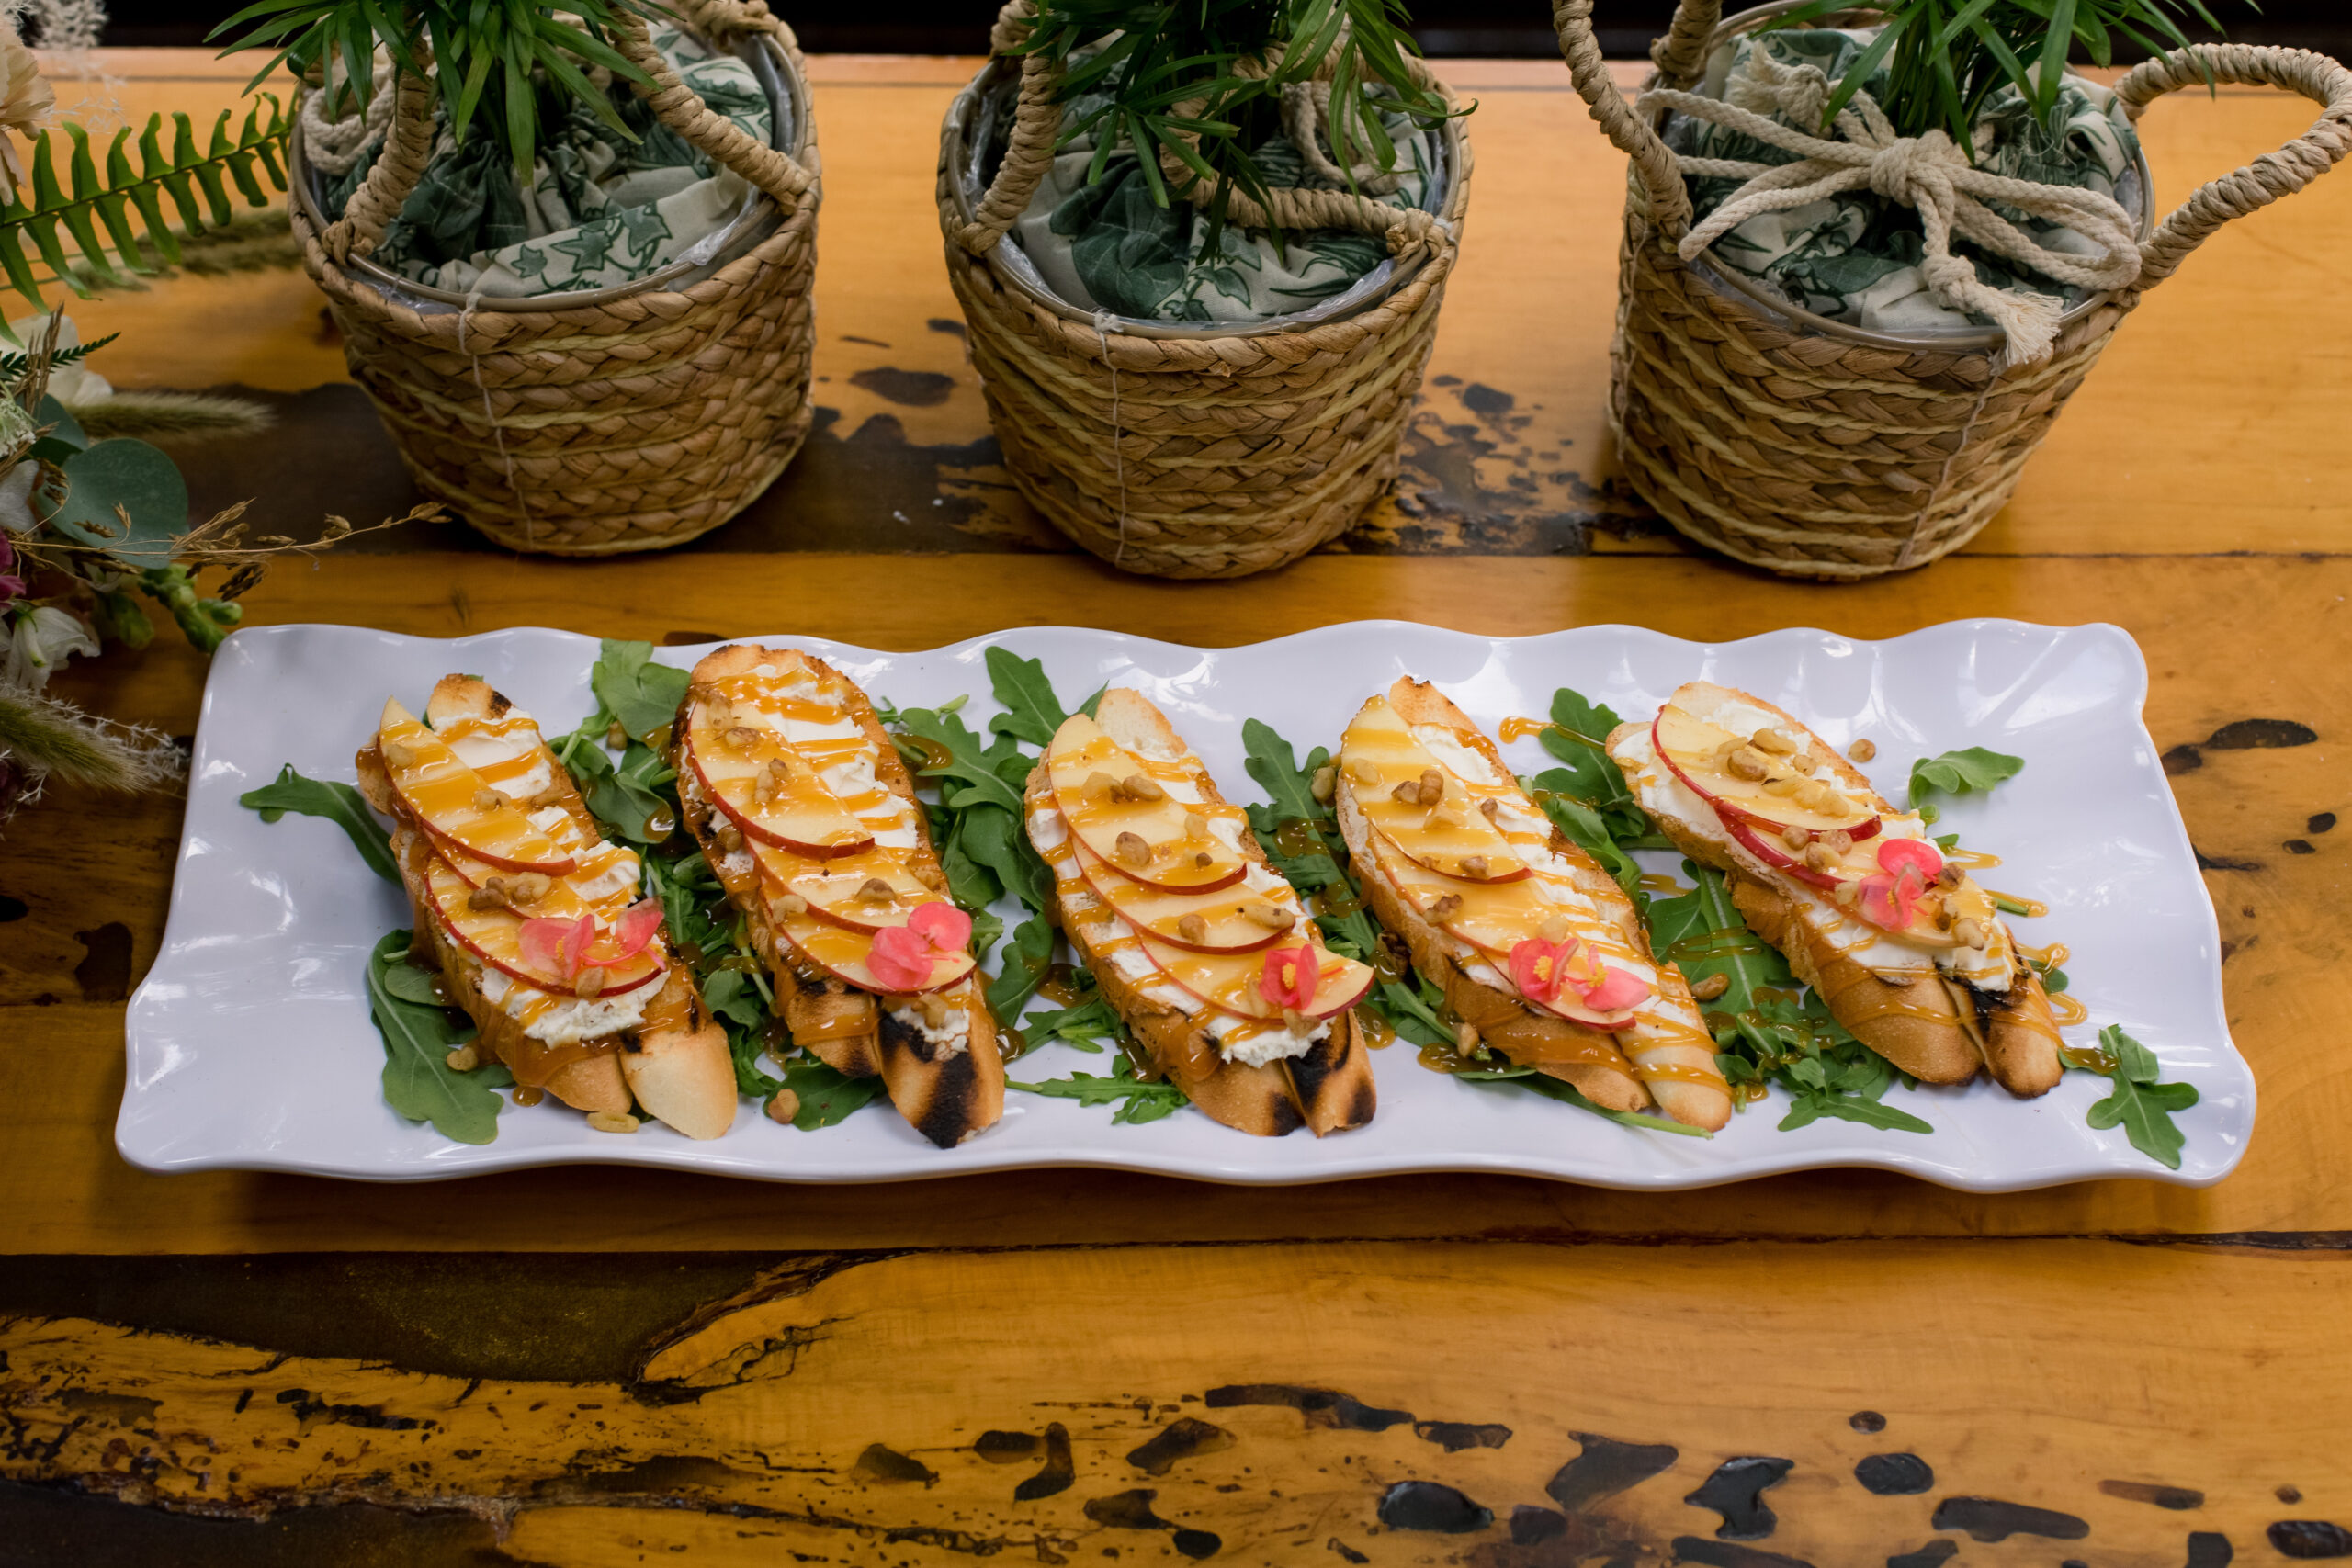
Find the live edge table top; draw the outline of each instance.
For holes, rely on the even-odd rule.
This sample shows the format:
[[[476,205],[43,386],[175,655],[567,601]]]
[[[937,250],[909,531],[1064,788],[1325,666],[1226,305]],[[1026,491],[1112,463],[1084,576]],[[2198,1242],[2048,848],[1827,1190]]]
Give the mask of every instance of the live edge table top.
[[[1127,579],[1069,551],[1014,498],[994,451],[941,263],[930,189],[938,115],[973,61],[821,57],[811,62],[826,179],[818,288],[818,432],[789,474],[742,520],[675,555],[605,564],[518,560],[454,528],[412,528],[271,576],[245,602],[251,622],[339,621],[437,637],[532,624],[661,641],[789,629],[908,649],[1018,624],[1074,623],[1219,645],[1378,615],[1507,636],[1611,620],[1710,640],[1803,625],[1872,638],[1976,615],[2122,625],[2149,656],[2148,713],[2221,916],[2231,1030],[2259,1077],[2259,1127],[2239,1172],[2210,1190],[2124,1180],[1985,1198],[1872,1173],[1828,1172],[1669,1196],[1454,1176],[1257,1191],[1084,1171],[815,1190],[586,1168],[407,1189],[235,1174],[149,1178],[114,1155],[125,998],[157,950],[180,818],[175,799],[50,799],[0,840],[0,1563],[473,1563],[1120,1562],[1815,1564],[2220,1564],[2351,1554],[2352,1071],[2341,982],[2352,937],[2339,739],[2352,722],[2352,175],[2228,228],[2133,315],[1996,523],[1952,559],[1879,584],[1829,589],[1775,581],[1685,548],[1614,482],[1602,417],[1623,169],[1552,62],[1446,62],[1478,150],[1469,231],[1396,496],[1336,547],[1273,577],[1196,586]],[[186,462],[199,505],[253,497],[265,532],[398,513],[413,498],[299,272],[184,278],[73,308],[85,335],[124,331],[96,366],[122,387],[243,387],[278,408],[275,432]],[[2301,102],[2229,89],[2167,100],[2143,123],[2161,205],[2299,130]],[[119,716],[188,732],[204,668],[163,639],[70,670],[59,688]],[[243,74],[192,51],[104,55],[124,108],[216,112]]]

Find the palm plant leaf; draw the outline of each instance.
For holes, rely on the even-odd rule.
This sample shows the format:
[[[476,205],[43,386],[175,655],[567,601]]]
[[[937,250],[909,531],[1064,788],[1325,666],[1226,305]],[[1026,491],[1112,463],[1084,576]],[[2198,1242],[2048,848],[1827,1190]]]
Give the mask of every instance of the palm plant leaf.
[[[59,138],[46,130],[34,138],[29,179],[0,210],[0,266],[10,286],[40,311],[51,309],[43,289],[60,285],[85,299],[97,287],[178,264],[181,238],[230,225],[237,210],[231,188],[250,207],[266,207],[287,186],[281,153],[291,122],[277,97],[265,94],[250,107],[242,127],[232,130],[232,111],[222,110],[201,149],[190,117],[175,113],[170,152],[164,152],[162,115],[152,116],[134,141],[130,127],[118,129],[101,161],[85,129],[71,122],[62,128],[66,166],[62,182],[58,170]],[[164,209],[167,197],[177,229]]]

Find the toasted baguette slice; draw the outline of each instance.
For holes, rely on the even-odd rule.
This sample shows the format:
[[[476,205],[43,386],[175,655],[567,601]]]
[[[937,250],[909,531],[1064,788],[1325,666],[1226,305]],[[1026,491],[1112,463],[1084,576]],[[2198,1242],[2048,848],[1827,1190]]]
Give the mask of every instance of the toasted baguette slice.
[[[1099,942],[1119,923],[1081,885],[1058,889],[1057,908],[1063,931],[1082,964],[1096,977],[1103,997],[1126,1024],[1147,1060],[1137,1068],[1177,1084],[1199,1109],[1227,1126],[1258,1136],[1281,1136],[1303,1125],[1318,1136],[1367,1124],[1376,1111],[1376,1093],[1367,1047],[1352,1009],[1333,1017],[1329,1033],[1304,1055],[1260,1065],[1225,1059],[1206,1025],[1206,1016],[1150,998],[1104,955]],[[1155,705],[1130,689],[1105,692],[1093,716],[1103,730],[1123,746],[1160,755],[1184,754],[1190,750]],[[1028,816],[1056,811],[1047,764],[1041,760],[1027,782],[1023,803]],[[1198,768],[1194,776],[1204,800],[1221,805],[1225,799],[1204,768]],[[1245,832],[1238,842],[1241,855],[1257,866],[1268,863],[1257,841]],[[1304,934],[1320,950],[1323,939],[1310,919]],[[1080,912],[1100,914],[1094,920],[1076,918]]]
[[[1682,1026],[1654,1032],[1646,1025],[1611,1032],[1532,1008],[1520,996],[1474,978],[1455,956],[1455,943],[1403,897],[1378,867],[1372,829],[1358,801],[1354,782],[1344,767],[1334,773],[1335,798],[1343,833],[1360,873],[1364,898],[1384,926],[1403,939],[1418,970],[1440,987],[1453,1016],[1476,1029],[1482,1043],[1569,1085],[1606,1110],[1660,1110],[1679,1122],[1714,1132],[1728,1122],[1732,1104],[1684,979],[1673,964],[1653,955],[1636,910],[1613,877],[1576,843],[1554,829],[1544,845],[1566,867],[1570,883],[1606,914],[1626,945],[1653,964],[1659,979],[1657,1010]],[[1451,699],[1429,682],[1400,676],[1384,695],[1406,725],[1443,728],[1464,747],[1483,756],[1501,779],[1513,777],[1498,749]],[[1600,1061],[1566,1059],[1605,1054]],[[1670,1075],[1704,1075],[1704,1082]]]
[[[1733,902],[1758,935],[1785,954],[1796,977],[1815,989],[1844,1028],[1903,1071],[1924,1083],[1965,1082],[1983,1065],[2004,1088],[2021,1097],[2038,1097],[2056,1084],[2064,1068],[2057,1050],[2061,1039],[2040,976],[2020,960],[2007,992],[1987,993],[1941,971],[1873,973],[1803,916],[1804,886],[1744,863],[1704,825],[1652,809],[1653,821],[1690,859],[1724,873]],[[1902,816],[1847,759],[1783,709],[1747,693],[1693,682],[1676,694],[1702,705],[1733,698],[1762,709],[1827,761],[1842,790],[1884,816]],[[1641,743],[1650,726],[1628,722],[1611,733],[1606,745],[1637,795],[1641,794],[1640,768],[1628,755],[1628,742]]]
[[[702,688],[754,672],[782,675],[804,666],[840,688],[844,707],[874,749],[876,777],[910,808],[919,841],[907,859],[908,873],[946,900],[949,894],[910,776],[862,690],[824,661],[792,650],[729,644],[698,661],[673,729],[672,763],[679,772],[684,822],[746,922],[753,945],[770,968],[779,1013],[794,1042],[847,1077],[882,1077],[893,1104],[913,1127],[939,1147],[953,1147],[996,1122],[1001,1116],[1005,1077],[996,1029],[978,972],[947,994],[968,1019],[965,1034],[937,1044],[882,1004],[886,999],[804,964],[770,917],[757,870],[740,853],[741,835],[698,788],[684,750],[688,714]]]
[[[544,1089],[574,1109],[589,1112],[628,1112],[635,1105],[692,1139],[716,1138],[731,1126],[739,1099],[724,1029],[706,1012],[689,970],[673,963],[637,1026],[552,1051],[531,1040],[519,1021],[483,994],[484,965],[448,935],[425,890],[435,853],[393,792],[376,742],[371,739],[356,758],[359,788],[371,806],[395,819],[393,848],[413,910],[413,960],[438,968],[457,1001],[476,1023],[478,1054],[505,1064],[522,1085]],[[465,716],[495,719],[514,705],[477,677],[451,675],[437,683],[423,716],[436,728]],[[601,833],[571,776],[543,740],[539,749],[560,805],[594,837]]]

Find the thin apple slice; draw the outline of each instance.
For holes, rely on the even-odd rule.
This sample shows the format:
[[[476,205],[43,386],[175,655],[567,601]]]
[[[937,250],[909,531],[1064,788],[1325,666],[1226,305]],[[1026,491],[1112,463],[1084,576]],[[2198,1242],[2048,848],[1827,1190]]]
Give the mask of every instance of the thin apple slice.
[[[735,705],[718,692],[698,692],[689,711],[685,751],[706,793],[750,839],[816,859],[854,854],[873,843],[871,831],[831,792],[814,765],[797,751],[779,728],[737,722]]]
[[[1681,782],[1714,807],[1719,816],[1736,814],[1776,832],[1793,826],[1813,834],[1841,830],[1860,840],[1878,831],[1878,815],[1846,791],[1834,777],[1815,777],[1813,782],[1826,788],[1802,803],[1796,795],[1774,792],[1807,776],[1797,772],[1789,757],[1755,752],[1765,767],[1760,777],[1742,778],[1730,772],[1730,753],[1748,747],[1748,738],[1705,721],[1669,702],[1653,722],[1653,743],[1657,755]],[[1808,732],[1801,754],[1808,754],[1815,741]]]
[[[822,869],[803,870],[786,880],[779,891],[802,899],[809,916],[823,922],[868,932],[906,924],[916,907],[940,901],[942,896],[902,867],[879,866],[844,870]]]
[[[1280,1020],[1283,1010],[1265,996],[1261,985],[1267,963],[1279,952],[1295,949],[1296,942],[1257,953],[1203,953],[1176,948],[1138,931],[1139,946],[1172,982],[1202,1001],[1223,1011],[1255,1020]],[[1362,998],[1374,983],[1374,972],[1365,964],[1317,948],[1318,982],[1310,1003],[1298,1010],[1304,1018],[1321,1019],[1341,1012]]]
[[[876,976],[871,966],[876,933],[820,919],[808,913],[779,909],[771,905],[771,917],[781,934],[803,960],[861,991],[888,995],[937,991],[956,984],[973,972],[977,964],[968,951],[936,952],[930,975],[922,984],[902,987],[887,984]]]
[[[1148,758],[1124,748],[1090,717],[1073,715],[1057,732],[1048,749],[1047,763],[1056,803],[1075,838],[1115,874],[1149,886],[1177,893],[1212,893],[1242,881],[1247,865],[1236,844],[1249,829],[1247,817],[1238,807],[1199,799],[1189,771],[1180,762]],[[1222,819],[1235,837],[1230,843],[1214,829]]]
[[[1421,917],[1480,951],[1503,975],[1510,974],[1510,952],[1521,942],[1542,936],[1548,921],[1566,919],[1570,933],[1596,942],[1607,961],[1647,979],[1652,973],[1632,954],[1612,952],[1623,944],[1618,933],[1585,912],[1553,901],[1545,896],[1544,880],[1532,877],[1501,884],[1474,884],[1439,875],[1397,853],[1390,844],[1375,841],[1376,868]],[[1529,1005],[1596,1028],[1617,1029],[1631,1021],[1634,1007],[1606,1012],[1589,1007],[1567,987],[1550,999],[1525,998]]]
[[[1478,883],[1506,882],[1529,875],[1529,867],[1507,838],[1480,810],[1480,802],[1498,792],[1476,789],[1440,762],[1383,696],[1365,702],[1344,733],[1340,760],[1356,807],[1375,829],[1408,858],[1441,874]]]
[[[1241,883],[1210,893],[1178,893],[1140,883],[1114,871],[1075,837],[1067,840],[1086,885],[1132,926],[1169,946],[1196,952],[1252,952],[1268,947],[1294,932],[1306,916],[1295,891],[1284,883],[1277,890],[1265,893]],[[1288,927],[1277,927],[1247,913],[1252,907],[1274,911],[1290,919]],[[1197,919],[1199,927],[1187,935],[1186,921]]]
[[[377,741],[391,786],[412,816],[439,839],[502,871],[562,875],[574,870],[578,861],[531,823],[523,809],[489,785],[443,739],[393,699],[385,705]]]
[[[526,985],[560,994],[570,993],[574,981],[527,961],[522,951],[523,916],[504,908],[473,909],[470,901],[474,889],[445,862],[435,858],[427,874],[428,890],[436,918],[454,941],[481,961]],[[600,998],[625,994],[652,981],[665,971],[663,951],[657,941],[613,964],[599,966],[604,976]],[[560,896],[551,889],[549,897],[558,903],[529,910],[530,917],[575,918],[584,906],[567,915],[559,913]]]
[[[562,850],[574,855],[578,863],[572,872],[550,880],[551,886],[562,888],[609,922],[638,897],[642,864],[633,850],[590,837],[571,823],[571,833],[550,832],[549,837]],[[512,883],[519,874],[486,863],[428,829],[424,835],[434,852],[471,886],[479,888],[494,877]],[[599,883],[609,883],[608,888],[592,892]]]

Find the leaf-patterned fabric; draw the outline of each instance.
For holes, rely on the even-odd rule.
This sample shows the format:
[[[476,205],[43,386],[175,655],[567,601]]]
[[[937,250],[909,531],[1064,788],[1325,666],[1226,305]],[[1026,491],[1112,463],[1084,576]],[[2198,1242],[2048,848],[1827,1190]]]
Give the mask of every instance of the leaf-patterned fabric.
[[[1102,179],[1086,181],[1097,143],[1091,134],[1065,145],[1011,233],[1053,291],[1073,306],[1134,318],[1178,322],[1252,322],[1305,310],[1352,288],[1387,258],[1385,243],[1377,235],[1329,229],[1286,233],[1279,246],[1269,231],[1226,226],[1214,250],[1207,249],[1208,214],[1180,200],[1159,208],[1132,146],[1123,142],[1109,153]],[[1397,208],[1424,207],[1440,154],[1438,138],[1400,114],[1383,115],[1383,122],[1399,152],[1401,181],[1395,192],[1375,198]],[[1270,186],[1344,187],[1311,174],[1288,137],[1277,130],[1251,150]],[[1108,102],[1105,95],[1082,95],[1065,108],[1065,125]]]
[[[1896,333],[1972,329],[1984,323],[1933,299],[1919,268],[1924,245],[1917,210],[1864,189],[1750,219],[1716,240],[1712,255],[1815,314],[1867,330]],[[1977,166],[2022,180],[2090,189],[2133,206],[2146,199],[2126,179],[2137,158],[2136,135],[2112,91],[2070,74],[2062,81],[2051,123],[2042,122],[2013,85],[1991,94],[1973,130]],[[1812,65],[1837,84],[1879,29],[1804,28],[1741,35],[1715,52],[1697,93],[1719,99],[1759,51],[1781,65]],[[1781,164],[1796,155],[1736,131],[1674,114],[1664,132],[1668,146],[1681,155]],[[2022,288],[2075,304],[2085,293],[1982,250],[1955,235],[1953,248],[1991,288]],[[1995,209],[2051,251],[2094,255],[2097,248],[2072,230],[1996,203]],[[1693,176],[1687,181],[1696,212],[1703,219],[1745,182],[1732,177]],[[1883,67],[1865,86],[1877,98],[1885,87]],[[1819,126],[1796,127],[1819,135]]]
[[[449,137],[443,110],[435,107],[441,135],[425,172],[371,260],[417,282],[456,293],[507,298],[601,288],[634,280],[666,265],[729,221],[752,192],[741,177],[716,164],[661,122],[623,83],[609,89],[616,110],[640,140],[626,141],[585,106],[542,87],[543,140],[527,187],[518,183],[503,141],[479,133],[461,145]],[[672,25],[655,24],[650,40],[704,101],[761,143],[772,137],[772,106],[749,64],[718,52]],[[372,152],[324,192],[326,211],[337,218],[375,160]]]

